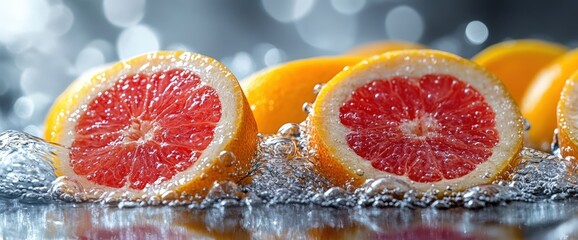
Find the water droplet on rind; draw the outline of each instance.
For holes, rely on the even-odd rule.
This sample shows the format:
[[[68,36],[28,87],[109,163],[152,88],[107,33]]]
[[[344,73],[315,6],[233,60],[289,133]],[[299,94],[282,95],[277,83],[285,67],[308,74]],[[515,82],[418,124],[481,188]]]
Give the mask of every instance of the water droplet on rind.
[[[316,84],[313,89],[313,93],[316,95],[318,95],[320,93],[322,89],[325,85],[324,83],[319,83],[321,84]]]
[[[307,102],[303,104],[302,109],[306,114],[310,114],[312,111],[312,104]]]
[[[232,152],[228,151],[221,151],[219,155],[219,161],[226,167],[234,166],[233,165],[235,161],[236,163],[236,157]]]

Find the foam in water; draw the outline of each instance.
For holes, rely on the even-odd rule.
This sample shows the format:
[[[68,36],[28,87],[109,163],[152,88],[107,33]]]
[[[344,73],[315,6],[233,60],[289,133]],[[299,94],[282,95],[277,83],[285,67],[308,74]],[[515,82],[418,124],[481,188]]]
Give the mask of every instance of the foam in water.
[[[18,199],[24,202],[44,202],[50,200],[49,191],[52,181],[56,179],[55,173],[51,163],[59,147],[48,143],[40,139],[21,132],[10,130],[0,133],[0,199]]]
[[[502,181],[474,187],[462,192],[452,192],[450,188],[442,194],[436,191],[419,192],[411,188],[411,184],[392,178],[369,179],[361,188],[342,188],[333,186],[317,172],[311,160],[316,152],[308,148],[305,122],[301,124],[285,124],[276,135],[260,135],[258,153],[253,161],[253,170],[241,183],[225,182],[216,182],[205,198],[185,198],[170,190],[157,194],[146,194],[136,195],[125,192],[108,192],[101,189],[86,189],[76,180],[65,176],[57,178],[51,165],[53,157],[67,151],[63,147],[45,142],[41,139],[16,131],[6,131],[0,134],[0,199],[17,199],[22,202],[37,203],[61,201],[68,202],[98,202],[112,204],[122,207],[130,207],[150,205],[188,206],[193,208],[239,206],[261,204],[284,204],[293,203],[337,207],[423,207],[446,208],[457,207],[478,208],[515,201],[560,200],[576,196],[578,189],[578,180],[576,170],[569,160],[528,148],[524,149],[520,154],[520,163],[512,173],[510,181]],[[234,157],[225,152],[220,155],[224,161],[234,161]]]

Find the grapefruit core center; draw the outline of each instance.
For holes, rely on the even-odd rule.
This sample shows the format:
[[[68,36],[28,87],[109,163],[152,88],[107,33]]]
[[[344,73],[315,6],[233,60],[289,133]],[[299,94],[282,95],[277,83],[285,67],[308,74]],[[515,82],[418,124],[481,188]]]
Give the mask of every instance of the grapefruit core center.
[[[149,184],[158,183],[171,179],[174,175],[187,169],[193,165],[212,141],[215,128],[221,117],[221,103],[214,88],[202,83],[198,75],[188,70],[178,69],[170,69],[147,74],[139,73],[122,77],[109,89],[98,94],[87,104],[76,123],[75,135],[69,152],[70,164],[75,173],[97,184],[117,188],[126,187],[142,190]]]
[[[133,119],[130,124],[124,132],[124,139],[126,144],[135,143],[142,145],[153,139],[154,133],[158,127],[156,123],[151,121],[144,121],[140,119]]]
[[[473,171],[477,165],[487,161],[491,157],[494,147],[500,142],[495,120],[495,113],[479,91],[453,76],[441,74],[427,74],[420,77],[414,78],[398,76],[390,79],[375,80],[357,88],[339,110],[340,122],[350,131],[346,137],[347,144],[356,154],[368,161],[376,169],[400,176],[406,176],[411,180],[423,183],[430,183],[462,177]]]

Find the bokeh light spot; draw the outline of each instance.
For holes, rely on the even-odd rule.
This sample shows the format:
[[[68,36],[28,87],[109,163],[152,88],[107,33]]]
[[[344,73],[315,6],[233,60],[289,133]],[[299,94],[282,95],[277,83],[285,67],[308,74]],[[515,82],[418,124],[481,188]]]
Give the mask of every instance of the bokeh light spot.
[[[121,32],[117,41],[117,52],[120,59],[127,59],[134,56],[154,51],[158,51],[160,47],[160,43],[159,39],[157,35],[153,30],[146,26],[142,25],[138,25],[133,27],[128,28]]]
[[[489,31],[487,27],[483,22],[479,21],[475,20],[477,21],[472,21],[467,24],[465,31],[465,35],[467,40],[471,43],[477,45],[484,43],[487,39],[489,35]]]
[[[271,17],[280,22],[285,23],[295,21],[300,19],[309,13],[315,3],[315,0],[286,0],[282,1],[274,0],[262,0],[262,4],[265,10]]]
[[[340,13],[350,15],[356,14],[361,10],[362,10],[366,3],[366,1],[364,0],[331,0],[331,3],[334,8]]]
[[[141,21],[144,16],[145,4],[145,0],[103,0],[103,6],[104,14],[107,20],[114,25],[121,27],[129,27],[133,26],[137,24]]]
[[[408,6],[403,5],[394,8],[387,13],[385,21],[385,28],[387,36],[391,39],[402,40],[406,41],[415,42],[419,41],[424,31],[424,22],[421,15],[414,9]]]

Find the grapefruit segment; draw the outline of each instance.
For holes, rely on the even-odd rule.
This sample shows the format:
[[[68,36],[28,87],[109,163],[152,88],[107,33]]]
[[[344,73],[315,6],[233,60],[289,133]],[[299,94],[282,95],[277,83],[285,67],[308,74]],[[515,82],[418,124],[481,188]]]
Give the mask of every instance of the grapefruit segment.
[[[522,146],[522,119],[518,109],[500,81],[494,76],[475,64],[454,55],[432,50],[408,50],[391,52],[365,60],[351,68],[336,75],[321,91],[315,102],[310,118],[312,145],[318,152],[317,163],[321,173],[338,185],[352,184],[359,185],[368,179],[389,176],[412,183],[414,188],[424,191],[432,188],[444,190],[448,187],[460,190],[476,185],[490,182],[502,175],[514,162]]]
[[[69,154],[56,160],[58,174],[76,177],[84,186],[150,192],[170,190],[192,194],[205,193],[215,180],[237,180],[250,166],[249,162],[256,148],[256,125],[246,100],[236,79],[224,66],[212,59],[198,54],[182,52],[158,52],[137,57],[117,64],[88,80],[73,84],[73,89],[65,91],[56,101],[47,118],[46,138],[50,141],[59,143],[69,148]],[[234,154],[237,161],[234,168],[223,166],[218,155],[224,151]]]

